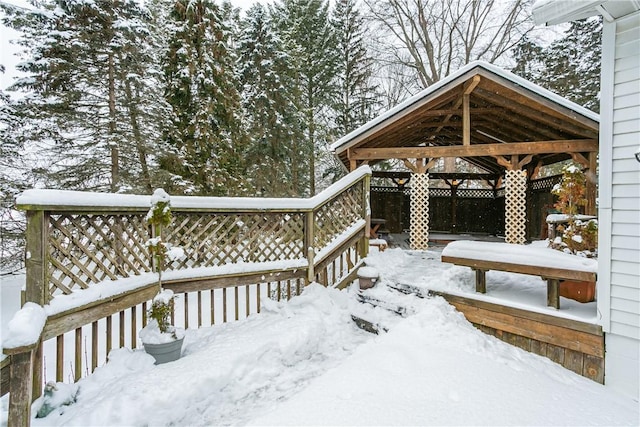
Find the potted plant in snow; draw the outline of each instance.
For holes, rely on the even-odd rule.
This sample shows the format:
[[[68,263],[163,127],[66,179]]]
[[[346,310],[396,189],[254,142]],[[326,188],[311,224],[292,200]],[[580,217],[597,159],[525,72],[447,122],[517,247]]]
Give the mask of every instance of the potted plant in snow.
[[[173,311],[175,297],[172,290],[162,289],[162,273],[166,259],[173,260],[183,257],[184,253],[181,248],[173,247],[168,243],[163,242],[163,229],[170,224],[172,219],[170,207],[170,199],[167,193],[161,189],[156,189],[151,200],[151,207],[146,217],[147,222],[152,226],[153,237],[146,242],[158,273],[158,280],[160,291],[154,298],[148,314],[148,323],[140,332],[140,337],[146,352],[156,358],[156,365],[180,359],[184,335],[184,330],[177,328],[170,324],[170,317]]]

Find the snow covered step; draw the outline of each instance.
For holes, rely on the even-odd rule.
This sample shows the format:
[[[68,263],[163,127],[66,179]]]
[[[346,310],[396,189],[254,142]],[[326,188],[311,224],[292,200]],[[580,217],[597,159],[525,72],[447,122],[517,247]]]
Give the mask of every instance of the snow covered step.
[[[400,287],[405,291],[398,292],[398,289],[391,288],[387,283],[380,283],[373,288],[358,292],[356,295],[350,308],[352,317],[357,326],[366,331],[377,334],[381,331],[386,332],[404,318],[417,313],[421,304],[421,297],[418,297],[415,292],[409,292],[406,290],[414,290],[408,285],[404,285]]]
[[[414,295],[420,298],[425,298],[430,296],[428,292],[424,289],[413,285],[401,283],[392,283],[394,282],[386,284],[389,288],[408,295]]]
[[[368,320],[352,315],[352,319],[357,326],[361,329],[367,332],[379,335],[380,331],[387,332],[388,328]]]
[[[392,302],[388,302],[369,295],[358,294],[357,298],[359,302],[369,304],[375,307],[379,307],[394,313],[405,318],[407,314],[407,308],[403,306],[398,305]]]

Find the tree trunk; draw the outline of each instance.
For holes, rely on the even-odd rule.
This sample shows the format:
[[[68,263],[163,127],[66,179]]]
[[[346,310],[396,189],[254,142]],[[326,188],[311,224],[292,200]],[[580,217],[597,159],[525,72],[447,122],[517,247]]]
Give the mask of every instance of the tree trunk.
[[[138,110],[137,110],[131,87],[129,80],[125,78],[125,94],[127,101],[127,108],[129,112],[130,123],[132,130],[136,148],[137,154],[141,169],[143,184],[147,191],[151,194],[152,190],[150,175],[147,160],[147,151],[140,130]]]
[[[114,61],[113,55],[111,52],[108,56],[108,94],[109,116],[109,124],[111,159],[111,191],[116,193],[119,189],[120,174],[119,167],[119,151],[117,141],[115,140],[116,128],[115,82]]]

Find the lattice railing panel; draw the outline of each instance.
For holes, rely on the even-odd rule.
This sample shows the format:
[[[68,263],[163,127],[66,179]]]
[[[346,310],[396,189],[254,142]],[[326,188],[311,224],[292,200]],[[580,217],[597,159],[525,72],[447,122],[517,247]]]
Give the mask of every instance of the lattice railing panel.
[[[164,241],[184,250],[186,256],[164,267],[168,269],[184,269],[194,267],[207,267],[246,262],[256,263],[290,260],[305,260],[309,255],[305,246],[305,239],[312,237],[312,245],[318,250],[325,248],[357,221],[364,218],[367,200],[364,193],[369,181],[361,177],[335,192],[327,193],[322,202],[304,209],[297,202],[289,211],[264,209],[252,207],[232,213],[225,207],[217,211],[209,208],[198,211],[174,208],[172,224],[163,231]],[[43,295],[43,303],[60,294],[69,294],[78,289],[86,289],[97,283],[131,277],[153,271],[152,261],[146,243],[151,238],[151,228],[145,219],[148,210],[141,206],[129,206],[124,210],[108,205],[80,205],[76,211],[70,206],[60,205],[58,210],[42,210],[43,215],[30,217],[28,230],[32,236],[29,250],[44,261],[40,268],[31,270],[38,280],[31,281],[36,285],[43,282],[46,289],[38,290],[33,295]],[[313,230],[306,230],[307,222],[313,219]],[[26,210],[38,212],[29,205]]]
[[[506,243],[524,244],[526,240],[526,201],[527,179],[526,171],[520,170],[507,170],[505,173],[505,239]]]
[[[530,181],[530,191],[550,191],[554,186],[562,181],[562,175],[555,175]]]
[[[166,241],[181,247],[185,253],[185,258],[173,262],[168,268],[177,269],[192,267],[204,267],[243,262],[262,262],[304,258],[303,248],[304,234],[304,213],[210,213],[191,213],[173,212],[174,219],[172,226],[167,230]]]
[[[429,189],[429,193],[430,197],[450,197],[452,196],[452,192],[450,188],[436,188],[438,187]]]
[[[314,213],[315,220],[314,231],[314,248],[318,249],[324,247],[358,220],[363,218],[363,209],[362,205],[363,195],[363,185],[359,184],[353,186],[319,208]]]
[[[456,194],[458,198],[484,198],[482,199],[494,198],[494,191],[490,189],[458,189]]]
[[[149,271],[148,252],[144,244],[149,239],[149,231],[144,219],[145,213],[124,215],[110,214],[77,214],[51,215],[49,223],[49,237],[48,254],[49,264],[47,273],[49,278],[49,294],[53,296],[60,293],[70,294],[74,288],[86,288],[105,279],[115,279],[143,273]]]
[[[411,248],[414,250],[426,250],[428,247],[429,221],[429,173],[423,174],[413,174],[411,179],[412,181],[412,189],[410,205],[411,211],[410,238]]]

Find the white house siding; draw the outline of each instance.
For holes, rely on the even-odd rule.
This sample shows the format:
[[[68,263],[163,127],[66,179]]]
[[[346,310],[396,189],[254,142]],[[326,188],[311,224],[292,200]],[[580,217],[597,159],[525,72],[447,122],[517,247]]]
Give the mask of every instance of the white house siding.
[[[599,285],[605,291],[599,294],[598,307],[603,316],[603,326],[606,332],[605,383],[639,399],[640,375],[640,165],[633,156],[640,144],[640,11],[610,23],[605,23],[603,42],[602,107],[600,161],[600,197],[601,243]]]
[[[533,16],[536,23],[546,25],[572,21],[599,14],[603,16],[599,170],[599,256],[597,303],[599,318],[605,333],[605,384],[631,396],[640,401],[640,164],[633,158],[640,145],[640,1],[600,0],[539,0],[533,6]]]
[[[611,284],[610,305],[611,309],[610,332],[640,340],[640,165],[633,156],[640,143],[640,12],[617,21],[616,27],[614,63],[612,163],[611,214]]]

